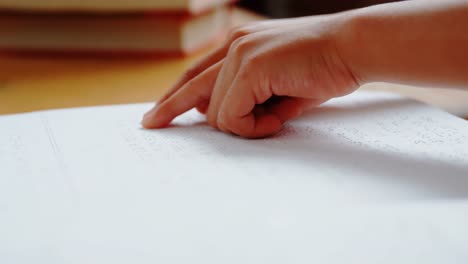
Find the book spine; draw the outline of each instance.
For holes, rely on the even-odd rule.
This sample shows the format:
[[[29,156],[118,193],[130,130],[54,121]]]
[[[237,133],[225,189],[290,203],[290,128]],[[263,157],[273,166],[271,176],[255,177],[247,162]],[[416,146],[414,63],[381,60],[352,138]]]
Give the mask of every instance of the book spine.
[[[190,17],[203,15],[210,12],[215,9],[222,6],[234,6],[239,0],[226,0],[216,5],[199,10],[191,10],[187,7],[186,9],[139,9],[117,10],[102,10],[80,9],[70,9],[66,8],[60,9],[29,9],[25,8],[19,9],[3,7],[0,6],[0,15],[29,16],[58,16],[62,17],[77,16],[88,16],[111,17],[124,17],[139,16],[143,15],[148,16],[153,16]]]
[[[110,59],[114,58],[125,59],[125,58],[132,59],[153,59],[174,58],[178,58],[205,52],[213,48],[225,38],[225,33],[221,33],[208,40],[202,45],[189,50],[165,50],[163,51],[158,49],[148,50],[143,50],[121,49],[116,50],[102,49],[98,49],[54,48],[27,48],[5,47],[0,47],[0,56],[13,57],[26,57],[49,58],[97,58]]]

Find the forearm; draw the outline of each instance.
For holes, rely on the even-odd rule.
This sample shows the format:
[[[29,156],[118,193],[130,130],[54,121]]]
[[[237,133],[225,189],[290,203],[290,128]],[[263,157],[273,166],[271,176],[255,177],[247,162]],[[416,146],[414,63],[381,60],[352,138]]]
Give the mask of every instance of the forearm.
[[[468,1],[438,0],[416,0],[412,1],[382,5],[353,11],[345,14],[347,21],[338,35],[338,47],[345,62],[361,83],[377,81],[397,82],[406,84],[455,87],[468,89]]]

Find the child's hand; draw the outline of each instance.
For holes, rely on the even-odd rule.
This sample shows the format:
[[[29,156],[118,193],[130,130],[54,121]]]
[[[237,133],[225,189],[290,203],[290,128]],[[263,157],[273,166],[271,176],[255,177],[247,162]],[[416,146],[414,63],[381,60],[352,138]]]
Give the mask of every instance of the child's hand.
[[[145,128],[160,128],[166,126],[177,116],[195,107],[202,113],[206,113],[208,122],[212,126],[225,132],[249,138],[265,137],[277,133],[287,120],[298,117],[306,107],[318,105],[332,98],[345,95],[355,90],[359,85],[356,75],[352,72],[340,54],[340,50],[336,36],[341,27],[340,16],[333,15],[305,18],[260,22],[238,28],[232,32],[231,36],[224,46],[207,57],[186,72],[176,85],[162,98],[157,106],[146,114],[142,123]]]
[[[298,116],[308,106],[315,106],[331,98],[348,94],[365,82],[379,81],[434,86],[468,87],[468,38],[466,32],[468,21],[468,2],[456,0],[440,1],[406,1],[380,5],[332,15],[262,22],[244,26],[233,31],[225,45],[188,71],[176,85],[161,100],[158,106],[145,115],[143,126],[147,128],[159,128],[168,125],[172,119],[194,107],[207,114],[208,124],[225,132],[251,138],[268,136],[278,132],[284,122]]]

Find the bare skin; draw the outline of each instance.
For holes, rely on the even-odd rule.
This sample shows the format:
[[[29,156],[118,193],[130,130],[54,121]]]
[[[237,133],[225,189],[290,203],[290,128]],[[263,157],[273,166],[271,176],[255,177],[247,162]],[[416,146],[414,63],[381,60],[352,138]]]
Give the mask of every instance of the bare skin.
[[[172,88],[161,98],[156,106],[145,115],[142,124],[145,128],[162,128],[167,126],[174,118],[195,107],[206,115],[209,125],[222,131],[248,138],[266,137],[277,133],[285,122],[299,116],[306,108],[317,106],[330,99],[350,94],[365,83],[376,81],[395,82],[409,84],[454,87],[468,89],[468,0],[416,0],[383,5],[330,15],[266,21],[246,25],[233,30],[224,45],[188,70]]]

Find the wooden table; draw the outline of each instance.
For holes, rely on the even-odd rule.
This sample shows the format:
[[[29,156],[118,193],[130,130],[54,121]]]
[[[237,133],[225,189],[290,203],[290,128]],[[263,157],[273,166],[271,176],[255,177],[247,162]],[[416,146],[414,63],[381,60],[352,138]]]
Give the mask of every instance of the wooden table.
[[[21,57],[0,56],[0,114],[18,113],[38,110],[87,106],[134,103],[153,101],[175,82],[179,76],[185,69],[208,51],[208,50],[186,58],[137,59],[71,58]],[[460,116],[468,117],[468,92],[444,90],[436,90],[385,84],[373,84],[364,86],[362,89],[392,91],[416,98],[440,107]],[[240,24],[247,21],[258,20],[258,16],[242,10],[235,10],[234,15],[235,24]]]

